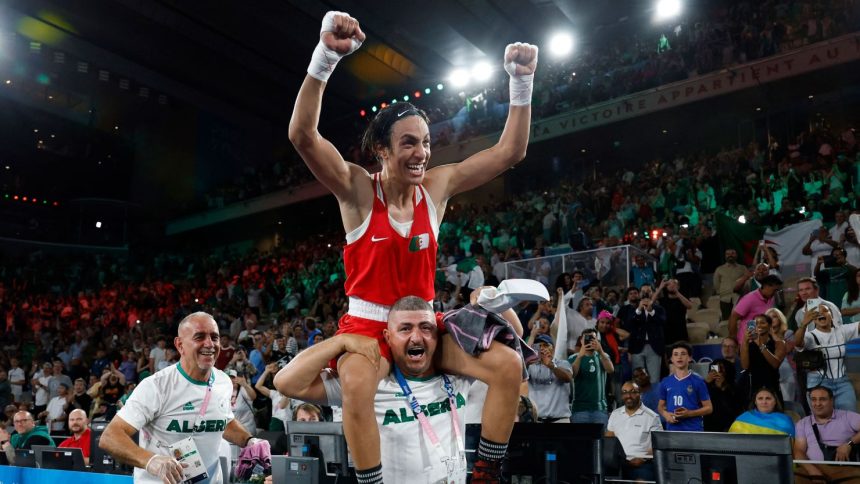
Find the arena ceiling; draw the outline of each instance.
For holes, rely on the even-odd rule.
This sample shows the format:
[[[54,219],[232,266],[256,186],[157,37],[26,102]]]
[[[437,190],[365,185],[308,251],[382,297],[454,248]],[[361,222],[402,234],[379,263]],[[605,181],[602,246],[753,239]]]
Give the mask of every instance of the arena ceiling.
[[[368,103],[443,80],[450,70],[485,58],[491,61],[500,59],[505,44],[515,41],[544,42],[551,31],[562,28],[582,32],[624,24],[632,18],[631,11],[645,17],[650,2],[643,0],[617,0],[609,3],[590,0],[513,0],[369,1],[339,0],[323,2],[296,0],[214,1],[195,0],[4,0],[5,7],[61,30],[75,44],[94,47],[92,62],[106,61],[120,71],[125,61],[157,75],[139,81],[176,98],[189,97],[173,89],[177,84],[198,96],[197,104],[212,98],[263,120],[281,123],[287,120],[317,38],[321,19],[327,10],[343,10],[358,18],[369,39],[359,53],[351,57],[332,79],[325,108],[354,112]]]

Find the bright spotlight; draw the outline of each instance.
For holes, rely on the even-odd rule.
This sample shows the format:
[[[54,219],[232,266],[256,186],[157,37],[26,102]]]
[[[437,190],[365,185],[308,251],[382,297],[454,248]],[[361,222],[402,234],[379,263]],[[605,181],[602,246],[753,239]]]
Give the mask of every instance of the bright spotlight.
[[[746,219],[745,215],[741,214],[737,219],[738,222],[742,224],[744,224],[746,223]]]
[[[101,221],[97,221],[95,224],[96,229],[97,228],[101,228],[102,227],[102,223]]]
[[[461,69],[457,69],[452,71],[448,79],[450,83],[456,87],[464,87],[469,82],[470,78],[468,71]]]
[[[477,63],[472,69],[471,74],[472,78],[479,82],[483,82],[489,80],[492,74],[492,68],[489,63],[483,61]]]
[[[573,39],[571,35],[566,33],[556,33],[550,40],[549,45],[550,53],[556,57],[562,57],[567,55],[573,50]]]
[[[661,21],[670,19],[679,15],[682,7],[681,0],[658,0],[656,4],[656,10],[655,21]]]

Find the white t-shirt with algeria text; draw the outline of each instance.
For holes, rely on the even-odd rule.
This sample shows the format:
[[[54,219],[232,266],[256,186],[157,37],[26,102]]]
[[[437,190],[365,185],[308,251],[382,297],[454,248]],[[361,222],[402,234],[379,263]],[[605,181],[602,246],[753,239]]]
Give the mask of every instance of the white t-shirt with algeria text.
[[[380,431],[383,481],[397,483],[403,482],[432,484],[446,481],[448,471],[420,425],[394,376],[390,375],[379,383],[375,401],[375,412]],[[450,412],[450,404],[440,375],[420,380],[406,379],[418,402],[425,410],[429,421],[441,444],[443,454],[448,457],[456,455],[458,449]],[[460,435],[465,436],[465,418],[468,392],[473,380],[462,377],[449,375],[456,399],[460,430]],[[342,391],[339,380],[328,373],[324,373],[324,383],[329,405],[342,405]],[[454,483],[465,483],[466,476],[465,471],[454,477]]]
[[[140,431],[139,446],[156,454],[169,455],[167,446],[188,437],[193,437],[212,483],[223,483],[219,458],[219,448],[226,425],[234,418],[231,408],[232,383],[226,373],[213,368],[215,378],[209,403],[205,415],[198,417],[208,388],[208,382],[193,380],[177,364],[156,373],[140,382],[126,403],[116,414],[126,422]],[[163,482],[142,469],[134,468],[134,483],[159,483]],[[194,427],[199,418],[200,423]]]

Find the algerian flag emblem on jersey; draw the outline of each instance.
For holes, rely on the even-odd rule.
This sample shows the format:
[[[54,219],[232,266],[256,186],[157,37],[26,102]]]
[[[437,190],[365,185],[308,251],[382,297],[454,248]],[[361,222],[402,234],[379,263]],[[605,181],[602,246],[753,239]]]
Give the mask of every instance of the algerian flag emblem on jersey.
[[[412,237],[409,244],[409,252],[415,252],[429,248],[430,244],[429,235],[428,233],[424,233]]]
[[[194,407],[192,403],[191,402],[187,402],[183,407],[184,412],[185,411],[189,411],[194,410]]]

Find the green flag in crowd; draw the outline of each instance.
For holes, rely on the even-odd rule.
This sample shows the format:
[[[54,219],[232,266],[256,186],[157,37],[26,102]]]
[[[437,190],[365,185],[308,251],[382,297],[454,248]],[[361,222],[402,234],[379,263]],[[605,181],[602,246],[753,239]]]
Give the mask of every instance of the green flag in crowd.
[[[749,224],[743,224],[729,217],[722,214],[716,214],[716,229],[722,246],[724,250],[733,249],[737,251],[739,261],[748,266],[752,264],[757,244],[763,237],[767,227]]]

